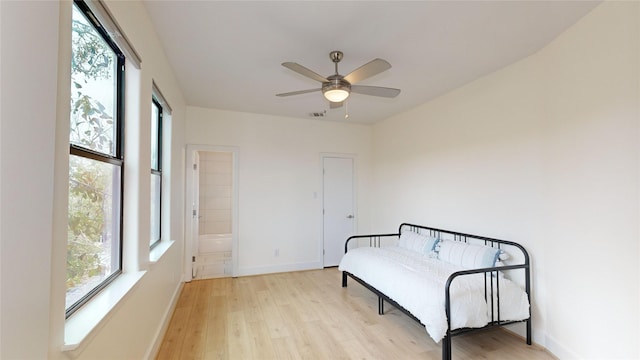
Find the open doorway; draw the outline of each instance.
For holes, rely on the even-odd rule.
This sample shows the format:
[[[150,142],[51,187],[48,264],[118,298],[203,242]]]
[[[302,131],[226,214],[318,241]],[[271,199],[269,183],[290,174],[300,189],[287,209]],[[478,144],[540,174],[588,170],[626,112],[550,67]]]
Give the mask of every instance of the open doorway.
[[[238,211],[237,156],[237,148],[197,145],[188,145],[187,150],[188,160],[187,165],[187,226],[185,246],[186,261],[185,276],[187,281],[194,279],[202,279],[234,276],[237,268],[237,215]]]

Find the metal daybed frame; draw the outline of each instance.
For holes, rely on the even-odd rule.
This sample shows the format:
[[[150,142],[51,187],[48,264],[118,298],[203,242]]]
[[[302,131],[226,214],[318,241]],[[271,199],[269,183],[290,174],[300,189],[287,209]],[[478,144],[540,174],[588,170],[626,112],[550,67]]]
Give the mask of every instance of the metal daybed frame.
[[[404,223],[399,226],[398,233],[390,234],[356,235],[348,238],[345,243],[345,255],[349,250],[349,242],[353,240],[368,239],[370,247],[381,247],[381,239],[399,237],[405,227],[410,231],[426,233],[439,239],[445,238],[449,240],[464,242],[472,241],[477,244],[482,244],[500,249],[506,246],[514,247],[521,252],[523,261],[519,264],[500,266],[490,268],[472,269],[455,272],[449,276],[445,286],[445,310],[447,321],[447,329],[446,334],[442,341],[442,359],[447,360],[452,358],[451,345],[452,337],[466,333],[478,331],[489,328],[523,322],[526,322],[526,341],[527,345],[532,345],[531,311],[527,319],[516,321],[506,321],[500,319],[500,291],[498,281],[492,281],[498,278],[498,273],[503,271],[524,270],[525,291],[530,304],[530,265],[528,252],[519,244],[514,242],[473,235],[418,225]],[[450,285],[456,277],[480,273],[484,273],[485,283],[485,299],[491,299],[491,321],[482,328],[467,328],[451,329],[451,322]],[[378,296],[378,315],[384,315],[384,301],[388,302],[419,323],[424,324],[402,306],[386,295],[353,274],[343,271],[342,278],[342,287],[347,287],[347,276],[351,277]],[[494,304],[494,293],[498,303]]]

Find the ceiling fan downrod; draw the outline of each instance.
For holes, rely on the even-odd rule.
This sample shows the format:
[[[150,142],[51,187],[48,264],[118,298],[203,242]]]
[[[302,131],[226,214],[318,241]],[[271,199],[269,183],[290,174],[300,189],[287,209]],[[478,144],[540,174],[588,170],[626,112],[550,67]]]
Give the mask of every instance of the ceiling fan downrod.
[[[338,75],[338,64],[343,58],[343,53],[340,51],[334,51],[330,52],[330,58],[335,65],[335,75]]]

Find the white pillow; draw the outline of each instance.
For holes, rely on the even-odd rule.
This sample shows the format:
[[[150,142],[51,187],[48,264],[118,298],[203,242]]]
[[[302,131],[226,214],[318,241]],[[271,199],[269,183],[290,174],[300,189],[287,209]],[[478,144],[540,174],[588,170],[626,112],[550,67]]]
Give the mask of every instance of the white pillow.
[[[406,232],[401,233],[399,238],[398,245],[399,247],[407,249],[409,248],[409,239],[412,238],[412,234],[414,234],[415,233],[408,231],[404,231]]]
[[[433,250],[436,243],[438,239],[428,236],[423,235],[412,231],[406,231],[401,234],[399,239],[398,246],[405,249],[417,252],[428,254]]]
[[[452,241],[448,240],[439,242],[438,258],[443,261],[469,269],[486,268],[494,267],[498,258],[502,251],[499,249],[486,246],[469,244],[457,241]]]

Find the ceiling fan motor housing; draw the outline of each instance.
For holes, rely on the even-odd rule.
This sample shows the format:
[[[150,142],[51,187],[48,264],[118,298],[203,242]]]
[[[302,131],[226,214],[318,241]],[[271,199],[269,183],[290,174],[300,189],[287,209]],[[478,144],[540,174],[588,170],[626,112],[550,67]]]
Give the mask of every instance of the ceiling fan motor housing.
[[[329,90],[338,89],[343,89],[347,91],[350,91],[351,87],[351,85],[348,81],[344,80],[342,76],[338,75],[333,75],[326,78],[330,81],[322,83],[322,88],[323,92],[325,92]]]

